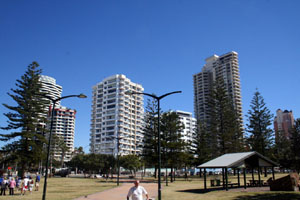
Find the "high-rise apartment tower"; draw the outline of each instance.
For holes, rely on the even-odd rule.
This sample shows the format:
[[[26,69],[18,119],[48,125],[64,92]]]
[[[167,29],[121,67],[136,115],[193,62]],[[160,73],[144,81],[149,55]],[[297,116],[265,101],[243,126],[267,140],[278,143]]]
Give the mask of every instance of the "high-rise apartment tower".
[[[214,83],[217,79],[221,78],[224,82],[225,87],[229,95],[232,99],[233,105],[237,113],[241,126],[243,126],[242,109],[241,95],[240,80],[238,58],[238,54],[233,51],[220,56],[214,55],[206,59],[206,63],[203,67],[201,72],[193,75],[194,93],[194,110],[196,119],[206,123],[210,119],[209,113],[210,109],[209,100],[211,91]]]
[[[196,120],[192,115],[192,113],[183,111],[176,110],[175,112],[179,117],[181,122],[184,126],[184,128],[181,133],[182,137],[181,139],[182,139],[186,142],[190,144],[191,146],[190,150],[194,150],[194,140],[196,132]]]
[[[53,128],[52,132],[55,137],[61,141],[56,141],[56,143],[53,147],[54,151],[54,159],[61,161],[61,159],[63,159],[65,163],[66,162],[71,160],[72,153],[74,149],[74,142],[75,124],[75,120],[76,110],[74,110],[60,105],[55,107],[55,112],[53,124]],[[68,148],[66,149],[62,149],[66,147]],[[62,143],[63,141],[64,145]]]
[[[53,99],[56,99],[61,97],[62,90],[62,86],[56,84],[56,80],[53,78],[48,76],[42,75],[41,75],[39,80],[42,86],[40,89],[42,93],[43,92],[47,94],[47,96],[48,96]],[[61,104],[59,103],[61,102],[57,102],[57,105]]]
[[[60,105],[60,102],[57,102],[55,108],[53,126],[52,132],[54,139],[55,137],[58,139],[66,145],[67,149],[64,153],[62,150],[61,145],[55,144],[52,143],[52,148],[54,159],[59,161],[63,158],[64,162],[71,161],[71,155],[74,149],[74,145],[75,123],[75,117],[76,111],[74,110]],[[62,86],[56,84],[56,80],[50,76],[41,75],[40,78],[41,86],[40,90],[45,93],[52,99],[56,99],[61,97],[62,90]],[[48,124],[44,124],[48,127],[48,131],[50,128],[51,117],[52,105],[51,101],[47,109],[48,113]]]
[[[278,138],[278,134],[280,134],[280,133],[285,136],[285,137],[289,139],[291,135],[290,133],[292,128],[294,127],[294,117],[292,111],[288,111],[288,110],[283,111],[280,109],[279,108],[276,112],[276,115],[274,120],[275,138],[276,139]]]
[[[117,74],[104,79],[104,80],[93,87],[92,112],[91,118],[90,151],[94,153],[117,155],[139,154],[141,152],[143,137],[143,119],[144,115],[143,100],[143,95],[128,95],[124,93],[127,91],[143,92],[143,88],[140,84],[134,83],[124,75]]]

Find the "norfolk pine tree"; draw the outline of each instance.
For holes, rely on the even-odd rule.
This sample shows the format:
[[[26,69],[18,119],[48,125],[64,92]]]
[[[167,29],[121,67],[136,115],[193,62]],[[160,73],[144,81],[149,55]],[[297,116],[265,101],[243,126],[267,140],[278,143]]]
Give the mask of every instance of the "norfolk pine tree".
[[[266,106],[264,99],[257,89],[250,104],[251,109],[249,110],[247,115],[249,124],[245,125],[247,126],[247,132],[250,134],[247,139],[248,141],[248,145],[250,146],[251,150],[256,151],[260,153],[265,156],[270,156],[274,138],[273,137],[273,130],[269,126],[273,124],[272,123],[273,116],[270,111]]]
[[[17,89],[10,89],[15,94],[7,93],[14,100],[17,105],[15,106],[11,106],[7,104],[3,104],[10,112],[3,114],[8,118],[6,127],[1,127],[2,130],[11,131],[11,133],[6,134],[0,133],[0,140],[5,142],[14,141],[7,144],[2,149],[3,152],[9,150],[9,157],[13,160],[18,160],[18,166],[20,169],[20,174],[23,175],[25,171],[39,162],[43,156],[43,146],[46,142],[45,138],[42,133],[44,128],[41,124],[46,122],[45,115],[45,107],[48,102],[42,99],[40,90],[41,86],[39,79],[41,71],[37,62],[34,62],[28,66],[27,70],[16,83]]]
[[[285,136],[283,131],[280,131],[276,132],[274,151],[274,155],[273,159],[283,167],[286,168],[290,168],[292,160],[291,143],[290,139],[289,139]]]
[[[215,81],[214,86],[212,90],[210,98],[211,98],[210,103],[210,127],[208,127],[212,138],[210,140],[210,152],[213,153],[213,156],[216,157],[226,153],[238,152],[243,150],[243,136],[239,121],[237,114],[232,101],[229,95],[229,91],[226,90],[225,84],[223,79],[220,78]]]
[[[208,132],[206,126],[205,128],[205,123],[202,123],[199,119],[197,122],[197,132],[195,135],[194,141],[195,145],[195,151],[193,152],[196,158],[195,157],[194,165],[197,166],[202,164],[208,161],[214,157],[212,152],[209,147],[210,147],[209,143],[208,143],[210,139],[210,136]]]
[[[291,167],[299,173],[300,173],[300,138],[300,118],[296,120],[294,126],[291,131],[291,139],[290,137],[291,145]]]
[[[165,167],[171,167],[171,173],[172,175],[171,180],[172,183],[173,179],[173,173],[172,173],[174,168],[179,167],[185,166],[185,165],[188,161],[189,157],[187,153],[189,149],[188,145],[182,138],[182,137],[181,133],[184,128],[184,126],[180,120],[179,116],[177,113],[169,111],[162,114],[161,120],[162,142],[163,159],[164,161]]]
[[[157,122],[158,121],[157,116],[157,110],[158,106],[157,102],[153,99],[148,99],[147,104],[145,111],[144,126],[144,137],[143,142],[144,144],[142,154],[143,159],[146,166],[147,167],[155,167],[155,171],[157,169],[158,165],[158,153],[157,149],[158,145]],[[155,175],[156,177],[156,172]]]

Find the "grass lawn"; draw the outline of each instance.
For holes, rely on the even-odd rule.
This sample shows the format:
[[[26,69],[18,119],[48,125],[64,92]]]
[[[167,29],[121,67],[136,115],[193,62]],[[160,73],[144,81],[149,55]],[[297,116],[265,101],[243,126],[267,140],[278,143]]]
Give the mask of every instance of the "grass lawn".
[[[271,192],[267,191],[263,192],[246,192],[241,189],[240,191],[236,191],[236,189],[229,189],[228,191],[222,190],[217,190],[204,193],[203,191],[204,185],[203,179],[193,178],[188,181],[181,179],[177,179],[175,183],[172,183],[167,186],[163,182],[162,197],[163,200],[224,200],[269,200],[267,199],[274,200],[296,200],[300,199],[300,192]],[[237,178],[230,175],[229,180],[233,183],[237,183]],[[210,188],[210,179],[216,178],[212,176],[207,178],[207,184],[209,190]],[[278,178],[287,174],[276,174],[274,178]],[[247,175],[247,180],[253,179],[251,175]],[[267,180],[270,176],[269,174],[266,178],[262,176],[262,180]],[[241,176],[241,184],[243,184],[243,176]],[[257,176],[254,177],[257,179]]]
[[[267,191],[261,192],[247,192],[242,189],[238,190],[229,188],[229,191],[221,190],[215,190],[208,192],[203,192],[204,185],[203,178],[195,177],[186,181],[182,178],[177,178],[175,182],[171,183],[167,187],[163,181],[162,184],[162,200],[167,200],[237,200],[296,200],[300,199],[300,192],[271,192]],[[51,200],[70,200],[82,196],[95,193],[112,188],[117,186],[115,182],[106,182],[100,179],[78,178],[49,178],[48,183],[46,199]],[[0,196],[0,199],[17,200],[38,200],[42,199],[43,182],[41,182],[39,191],[34,191],[30,195],[27,190],[26,196],[20,196],[20,192],[16,192],[17,195],[13,196]],[[217,176],[207,176],[207,184],[209,190],[210,188],[210,179],[215,179]],[[237,177],[229,176],[229,181],[232,183],[237,183]],[[279,178],[287,174],[276,174],[275,177]],[[247,176],[247,180],[253,179],[249,173]],[[264,180],[267,180],[270,176],[269,174],[268,177],[260,177]],[[243,176],[240,176],[241,184],[243,184]],[[257,174],[254,179],[258,179]],[[153,181],[153,178],[148,179]]]
[[[106,182],[99,179],[79,178],[48,178],[47,184],[47,188],[46,199],[51,200],[70,200],[82,196],[98,192],[115,187],[116,187],[116,183]],[[26,194],[21,196],[19,191],[15,192],[16,196],[8,196],[9,192],[6,190],[6,196],[0,196],[0,199],[17,200],[41,200],[43,191],[43,178],[40,186],[39,191],[33,191],[31,195],[27,190]]]

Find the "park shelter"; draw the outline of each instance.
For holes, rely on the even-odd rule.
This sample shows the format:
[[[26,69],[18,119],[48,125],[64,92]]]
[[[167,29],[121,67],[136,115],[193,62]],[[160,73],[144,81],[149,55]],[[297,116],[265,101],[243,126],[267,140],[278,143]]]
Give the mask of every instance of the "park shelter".
[[[254,151],[252,152],[230,153],[221,156],[207,162],[199,166],[200,170],[204,169],[204,189],[207,190],[206,179],[206,169],[213,169],[222,168],[223,187],[228,191],[228,168],[232,169],[236,172],[237,170],[238,180],[238,186],[240,186],[240,170],[243,170],[244,182],[244,188],[246,188],[246,170],[251,170],[252,174],[252,179],[254,182],[254,168],[258,173],[258,182],[261,187],[261,180],[260,175],[262,171],[261,170],[263,167],[265,170],[265,176],[267,176],[267,168],[272,168],[272,174],[273,180],[275,180],[274,169],[275,166],[279,165],[266,157]],[[231,186],[234,184],[230,184]]]

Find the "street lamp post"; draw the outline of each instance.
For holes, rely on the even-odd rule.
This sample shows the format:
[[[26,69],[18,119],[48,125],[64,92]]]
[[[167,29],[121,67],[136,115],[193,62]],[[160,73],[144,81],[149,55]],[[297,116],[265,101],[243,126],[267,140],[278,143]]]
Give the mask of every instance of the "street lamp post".
[[[50,128],[48,143],[47,152],[46,167],[45,178],[44,182],[43,193],[42,200],[45,200],[46,198],[47,180],[48,175],[49,161],[50,153],[51,141],[53,125],[54,117],[55,108],[55,104],[59,101],[63,99],[69,98],[71,97],[86,98],[87,96],[83,94],[78,94],[80,95],[70,95],[62,97],[56,99],[52,99],[52,98],[46,95],[41,95],[51,101],[52,101],[51,121]]]
[[[117,174],[118,172],[117,177],[117,186],[119,186],[119,182],[120,172],[120,160],[119,162],[120,157],[119,153],[120,149],[120,139],[121,139],[119,135],[117,138],[117,151],[118,149],[117,156],[117,169],[118,167],[117,171],[118,170]]]
[[[119,136],[117,137],[113,136],[110,138],[115,139],[117,139],[117,186],[119,186],[120,169],[119,157],[120,155],[119,156],[120,146],[120,139],[124,138]]]
[[[181,93],[183,91],[176,91],[164,94],[165,95],[157,96],[153,94],[144,93],[142,92],[127,91],[124,93],[130,95],[137,94],[141,94],[152,97],[153,98],[157,101],[158,107],[158,129],[157,127],[158,133],[158,200],[161,200],[161,147],[160,126],[160,100],[167,96],[177,93]]]

